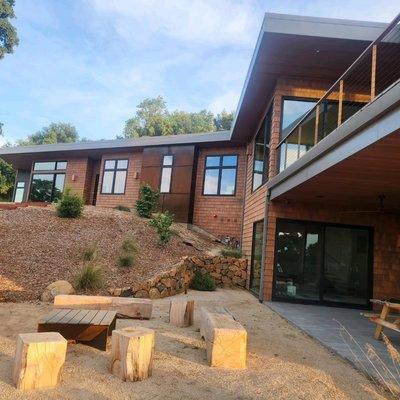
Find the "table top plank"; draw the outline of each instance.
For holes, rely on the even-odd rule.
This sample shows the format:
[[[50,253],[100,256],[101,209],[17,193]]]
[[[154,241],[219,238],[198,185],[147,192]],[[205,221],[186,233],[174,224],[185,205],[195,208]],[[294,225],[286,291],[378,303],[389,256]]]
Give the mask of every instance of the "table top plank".
[[[45,317],[44,319],[46,324],[47,323],[57,323],[65,316],[73,310],[70,309],[62,309],[60,313],[56,314],[56,315],[49,318]]]
[[[93,319],[96,315],[98,311],[99,310],[89,310],[89,311],[85,317],[80,321],[79,320],[79,324],[90,324]]]
[[[100,321],[99,325],[111,325],[113,321],[116,317],[116,311],[107,311],[107,313],[102,320],[103,321]]]
[[[117,315],[116,311],[102,310],[73,309],[57,309],[46,315],[41,319],[39,323],[44,324],[58,324],[81,325],[111,325]]]
[[[47,314],[40,319],[40,322],[43,323],[48,322],[46,321],[54,317],[59,314],[62,310],[62,309],[56,309]]]
[[[68,322],[71,324],[79,324],[86,316],[90,311],[91,310],[79,310],[79,312]]]
[[[57,322],[62,324],[66,323],[69,324],[71,319],[76,316],[79,312],[81,310],[74,310],[67,314],[60,320]]]
[[[99,310],[98,312],[91,322],[92,325],[100,325],[101,323],[101,322],[108,312],[107,310]]]

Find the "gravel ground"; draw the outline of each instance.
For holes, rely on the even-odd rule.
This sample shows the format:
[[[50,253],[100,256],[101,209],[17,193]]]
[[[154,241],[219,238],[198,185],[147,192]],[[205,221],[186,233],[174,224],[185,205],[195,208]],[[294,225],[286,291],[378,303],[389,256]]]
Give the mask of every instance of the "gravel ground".
[[[85,248],[95,245],[99,250],[99,263],[104,269],[107,281],[106,286],[121,287],[131,286],[153,277],[157,273],[167,269],[183,256],[197,255],[203,252],[183,243],[182,237],[175,235],[164,249],[158,246],[158,237],[154,229],[150,227],[147,220],[138,217],[134,212],[130,213],[109,209],[86,207],[82,218],[75,220],[58,218],[51,207],[45,208],[29,207],[15,210],[0,210],[0,301],[22,301],[38,299],[46,286],[50,283],[60,279],[72,280],[76,272],[82,265],[82,255]],[[140,252],[137,263],[133,268],[118,268],[117,261],[123,239],[127,235],[135,236]],[[208,249],[216,246],[213,242],[186,230],[187,236],[192,240],[196,240],[200,248]],[[185,228],[181,226],[176,228],[180,235],[185,235]]]
[[[221,289],[213,293],[190,292],[181,296],[196,299],[195,324],[191,328],[175,328],[168,324],[169,299],[154,300],[154,315],[150,321],[118,320],[117,327],[130,326],[144,326],[156,329],[156,346],[153,375],[149,380],[133,383],[122,382],[107,371],[111,348],[103,352],[81,345],[69,345],[61,383],[57,388],[24,393],[12,387],[11,376],[16,334],[35,330],[36,322],[40,315],[50,310],[50,306],[38,304],[0,304],[0,393],[0,399],[55,399],[59,400],[70,399],[88,400],[157,399],[184,400],[199,399],[239,400],[260,399],[300,399],[304,400],[381,399],[387,398],[362,375],[345,362],[293,327],[247,292],[240,290]],[[217,304],[228,308],[248,331],[248,368],[243,371],[229,371],[207,367],[204,343],[199,339],[197,313],[199,306]]]

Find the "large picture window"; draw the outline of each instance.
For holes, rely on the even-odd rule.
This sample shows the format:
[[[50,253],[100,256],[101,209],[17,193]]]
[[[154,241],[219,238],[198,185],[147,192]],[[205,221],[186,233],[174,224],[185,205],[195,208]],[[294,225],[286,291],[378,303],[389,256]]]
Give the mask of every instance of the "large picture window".
[[[163,193],[170,193],[171,187],[172,170],[173,162],[173,156],[171,155],[167,155],[163,156],[163,162],[161,174],[160,192]]]
[[[47,202],[54,202],[59,200],[62,196],[65,180],[65,171],[67,167],[67,161],[41,161],[33,163],[33,173],[31,182],[29,198],[30,201]],[[16,197],[17,195],[18,188],[17,186]]]
[[[212,156],[207,156],[205,162],[204,182],[203,189],[203,195],[210,195],[233,196],[235,195],[236,187],[236,181],[238,162],[238,155],[214,155]]]
[[[128,159],[114,159],[112,160],[105,160],[104,167],[101,194],[124,194],[125,192],[126,181],[128,168]]]
[[[255,190],[268,180],[269,164],[269,145],[270,139],[271,117],[271,111],[269,111],[266,116],[255,138],[254,153],[253,176],[253,191]]]

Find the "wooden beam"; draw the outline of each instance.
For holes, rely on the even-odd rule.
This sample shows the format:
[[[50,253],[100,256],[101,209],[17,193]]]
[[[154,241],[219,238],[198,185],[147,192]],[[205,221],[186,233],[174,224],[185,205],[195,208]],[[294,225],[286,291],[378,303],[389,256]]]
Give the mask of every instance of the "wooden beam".
[[[343,107],[343,94],[344,82],[342,78],[339,83],[339,89],[338,108],[338,126],[341,125],[342,121],[342,117],[343,113],[342,111]]]
[[[376,44],[372,46],[372,50],[371,69],[371,101],[375,98],[376,92],[376,77],[377,57],[377,46]]]

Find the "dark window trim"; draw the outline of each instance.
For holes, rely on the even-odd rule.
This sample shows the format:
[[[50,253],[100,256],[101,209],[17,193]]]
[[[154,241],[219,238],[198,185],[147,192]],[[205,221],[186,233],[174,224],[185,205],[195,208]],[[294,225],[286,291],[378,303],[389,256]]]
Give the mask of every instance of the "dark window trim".
[[[276,229],[275,236],[273,271],[272,294],[272,301],[278,301],[290,303],[318,305],[344,308],[363,309],[372,309],[372,305],[369,301],[373,296],[373,276],[374,254],[374,235],[375,231],[373,226],[357,225],[351,224],[333,223],[317,220],[318,221],[310,220],[301,220],[282,218],[277,218],[275,225]],[[288,299],[275,296],[276,274],[276,258],[278,242],[277,239],[278,231],[277,227],[279,222],[300,223],[306,225],[316,225],[323,228],[323,247],[321,251],[323,254],[325,243],[325,227],[335,227],[353,229],[362,229],[368,231],[369,237],[368,270],[367,285],[367,304],[361,305],[329,301],[293,299]],[[325,270],[324,261],[322,257],[322,264],[321,272]],[[320,282],[320,290],[322,289],[322,285]]]
[[[251,255],[250,264],[249,285],[249,292],[258,298],[259,296],[259,292],[254,291],[250,286],[251,284],[253,272],[253,267],[252,269],[254,258],[255,237],[256,230],[255,227],[257,223],[262,223],[263,229],[264,231],[264,218],[258,220],[253,222],[252,229],[252,234]],[[261,269],[265,268],[265,266],[261,265]],[[264,233],[262,239],[263,242],[264,237]],[[262,243],[262,247],[266,244]],[[260,284],[261,282],[261,277],[260,279]],[[261,284],[260,287],[261,289]]]
[[[167,194],[171,193],[172,183],[172,175],[173,177],[172,170],[173,166],[174,168],[175,162],[175,158],[173,154],[172,154],[169,153],[162,156],[162,161],[160,175],[160,183],[159,181],[160,194]],[[167,191],[161,191],[162,176],[163,170],[168,168],[171,169],[171,177],[170,181],[169,190]],[[172,164],[170,165],[164,165],[164,158],[168,156],[171,156],[172,158]]]
[[[126,191],[126,187],[128,178],[129,163],[129,159],[127,158],[108,158],[103,160],[103,167],[101,185],[101,189],[100,194],[103,195],[112,195],[114,196],[125,195]],[[124,185],[124,189],[123,193],[114,193],[115,187],[115,182],[116,172],[118,171],[126,171],[126,176]],[[106,171],[112,171],[113,173],[112,188],[111,193],[105,193],[103,192],[103,188],[104,176]],[[123,161],[127,161],[127,167],[122,169],[117,169],[117,161]],[[107,161],[115,161],[115,167],[113,168],[106,168],[105,166]]]
[[[40,171],[32,171],[32,173],[30,179],[29,190],[28,197],[28,201],[30,201],[30,198],[32,189],[32,185],[34,177],[34,175],[53,175],[52,191],[51,195],[50,202],[54,202],[54,192],[57,175],[64,175],[64,181],[63,186],[62,193],[64,192],[65,184],[66,173],[65,170],[59,170],[58,172],[56,171],[44,171],[46,172]]]
[[[68,160],[56,159],[58,160],[37,160],[33,161],[32,166],[32,173],[43,172],[47,173],[51,173],[51,172],[55,173],[59,171],[67,171],[68,165]],[[46,163],[44,162],[49,162],[49,163],[53,162],[55,163],[55,167],[56,169],[52,170],[36,170],[35,168],[35,164],[38,163]],[[62,162],[66,163],[66,168],[64,169],[57,169],[57,168],[58,163],[64,163]]]
[[[272,118],[273,106],[271,105],[264,117],[264,119],[262,123],[254,138],[253,151],[253,165],[252,174],[251,193],[255,192],[263,186],[268,181],[269,177],[269,171],[270,149],[270,145],[272,125]],[[264,126],[264,142],[263,161],[263,165],[265,169],[266,158],[268,161],[268,167],[266,176],[264,176],[264,169],[262,175],[262,181],[260,185],[256,188],[254,188],[255,163],[256,139],[258,135],[263,124]],[[264,124],[264,121],[267,121],[267,117],[269,120],[269,124],[266,123]],[[269,137],[269,141],[267,145],[267,136]],[[269,126],[269,135],[267,134]],[[268,157],[266,156],[268,152]],[[265,150],[268,149],[268,151]]]
[[[207,154],[205,157],[204,164],[203,177],[202,196],[213,197],[236,197],[237,181],[239,162],[239,153],[224,153],[222,154]],[[221,184],[222,169],[235,169],[235,185],[233,194],[220,194]],[[218,177],[218,185],[216,194],[204,194],[206,171],[207,169],[214,170],[219,170]],[[237,156],[237,161],[236,166],[223,166],[223,156]],[[207,157],[220,157],[219,165],[217,166],[207,167],[206,165],[207,161]]]

